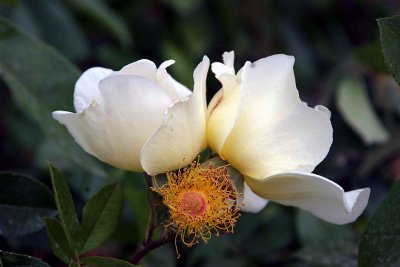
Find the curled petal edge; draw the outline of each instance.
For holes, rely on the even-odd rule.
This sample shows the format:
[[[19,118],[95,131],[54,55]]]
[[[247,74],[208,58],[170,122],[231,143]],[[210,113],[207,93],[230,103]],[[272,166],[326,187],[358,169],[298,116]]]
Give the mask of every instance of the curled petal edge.
[[[289,206],[299,207],[310,212],[317,217],[329,222],[337,224],[345,224],[355,221],[361,214],[367,205],[370,192],[369,188],[360,189],[346,192],[337,184],[324,177],[312,173],[292,172],[282,173],[270,176],[263,179],[256,179],[249,177],[244,178],[254,192],[260,196],[274,202]]]

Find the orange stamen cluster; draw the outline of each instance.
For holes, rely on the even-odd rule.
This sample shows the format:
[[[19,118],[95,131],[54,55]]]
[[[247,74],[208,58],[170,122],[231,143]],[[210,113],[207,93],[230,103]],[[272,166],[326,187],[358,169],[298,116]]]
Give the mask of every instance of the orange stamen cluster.
[[[153,190],[163,196],[163,203],[169,208],[170,218],[170,223],[166,225],[176,231],[175,243],[178,236],[186,246],[190,247],[197,243],[200,237],[206,244],[213,234],[216,236],[226,233],[233,233],[233,229],[238,217],[240,216],[237,204],[238,194],[234,185],[228,174],[227,166],[216,167],[211,164],[205,166],[197,162],[193,162],[190,167],[174,172],[168,172],[167,175],[168,180],[166,184]]]

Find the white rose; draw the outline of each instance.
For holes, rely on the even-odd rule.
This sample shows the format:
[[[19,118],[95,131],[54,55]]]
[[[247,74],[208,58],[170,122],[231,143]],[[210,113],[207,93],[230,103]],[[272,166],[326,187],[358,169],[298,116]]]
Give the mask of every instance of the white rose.
[[[241,70],[236,74],[233,66],[234,52],[223,54],[224,63],[212,63],[212,70],[222,84],[222,89],[214,96],[208,108],[207,141],[210,147],[245,177],[244,196],[244,210],[256,212],[263,208],[269,200],[286,205],[300,207],[327,221],[338,224],[342,224],[354,221],[362,212],[367,204],[370,192],[369,188],[346,192],[337,184],[323,177],[311,173],[314,169],[326,156],[332,143],[332,129],[329,110],[319,105],[314,109],[309,107],[300,100],[293,71],[294,58],[286,55],[275,55],[261,59],[253,63],[247,62]]]
[[[209,66],[209,59],[205,56],[194,72],[194,93],[173,79],[165,69],[175,62],[170,60],[163,63],[158,69],[154,63],[148,60],[140,60],[126,66],[119,71],[113,72],[112,70],[98,67],[92,68],[83,73],[75,85],[74,99],[75,113],[63,111],[56,111],[52,113],[54,119],[65,125],[75,140],[85,151],[101,160],[121,169],[139,172],[145,171],[151,175],[177,169],[192,162],[196,157],[206,146],[206,115],[207,111],[206,102],[206,78]]]

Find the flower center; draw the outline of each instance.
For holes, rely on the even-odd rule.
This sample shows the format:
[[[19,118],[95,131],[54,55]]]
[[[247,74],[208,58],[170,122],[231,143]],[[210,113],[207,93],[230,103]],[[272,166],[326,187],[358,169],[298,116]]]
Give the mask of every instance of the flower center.
[[[181,212],[190,216],[196,216],[203,215],[205,212],[207,207],[206,200],[204,196],[201,192],[193,191],[188,191],[190,192],[185,192],[181,195],[180,196],[180,206],[179,208]]]
[[[175,232],[176,236],[175,243],[179,237],[186,246],[190,247],[197,243],[200,238],[206,243],[213,235],[217,236],[228,233],[233,233],[233,229],[240,215],[237,200],[239,196],[233,182],[229,177],[228,173],[227,166],[217,167],[212,164],[205,166],[197,162],[193,162],[190,167],[179,170],[176,172],[167,172],[167,183],[160,187],[156,186],[153,190],[159,193],[163,198],[163,204],[169,208],[170,221],[165,227]]]

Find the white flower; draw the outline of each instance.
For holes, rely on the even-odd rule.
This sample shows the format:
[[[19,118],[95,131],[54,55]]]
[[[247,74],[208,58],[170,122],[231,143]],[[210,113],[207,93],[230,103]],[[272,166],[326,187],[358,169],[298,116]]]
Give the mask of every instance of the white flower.
[[[330,111],[320,105],[314,109],[309,107],[300,100],[293,71],[294,58],[286,55],[275,55],[261,59],[253,63],[247,62],[236,75],[233,67],[234,53],[230,52],[223,55],[224,63],[212,63],[212,70],[222,84],[222,88],[214,97],[210,103],[208,110],[207,139],[208,145],[233,167],[243,174],[245,180],[244,197],[244,210],[256,212],[263,208],[269,200],[286,205],[300,207],[327,221],[338,224],[342,224],[354,221],[362,212],[366,206],[369,196],[369,188],[346,192],[337,184],[323,177],[311,173],[314,169],[326,156],[332,143],[332,127],[330,121]]]
[[[121,169],[140,172],[145,171],[151,175],[177,169],[190,163],[206,146],[206,115],[207,111],[206,102],[206,78],[209,66],[209,59],[205,56],[194,72],[194,93],[173,79],[165,69],[175,62],[171,60],[165,62],[157,69],[154,63],[148,60],[140,60],[126,66],[119,71],[113,72],[112,70],[98,67],[92,68],[83,73],[75,85],[74,99],[75,113],[60,111],[53,112],[53,118],[65,125],[75,140],[85,151],[101,160]]]

